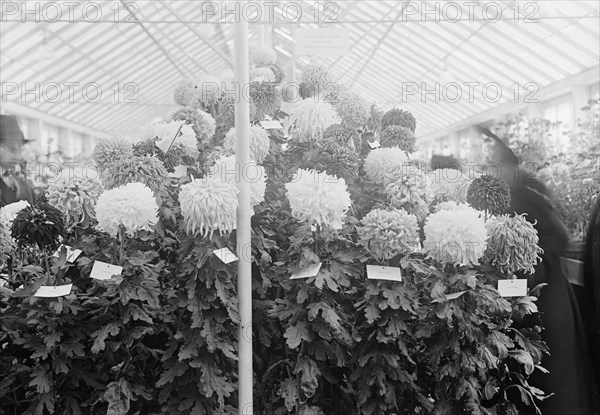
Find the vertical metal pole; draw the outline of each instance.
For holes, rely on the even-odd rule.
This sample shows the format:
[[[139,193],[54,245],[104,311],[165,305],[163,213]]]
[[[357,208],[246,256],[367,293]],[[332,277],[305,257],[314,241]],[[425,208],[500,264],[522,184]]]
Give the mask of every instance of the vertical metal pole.
[[[235,23],[234,38],[235,64],[235,78],[238,95],[235,106],[236,156],[237,166],[240,170],[238,187],[240,192],[238,198],[239,202],[237,224],[238,288],[240,321],[239,336],[239,384],[238,388],[239,406],[239,415],[253,415],[253,409],[252,320],[252,296],[251,259],[247,253],[250,252],[251,236],[251,211],[250,184],[244,174],[244,168],[249,162],[249,130],[250,126],[249,103],[242,92],[249,82],[248,24],[240,15]],[[238,0],[238,10],[242,10],[248,0]]]

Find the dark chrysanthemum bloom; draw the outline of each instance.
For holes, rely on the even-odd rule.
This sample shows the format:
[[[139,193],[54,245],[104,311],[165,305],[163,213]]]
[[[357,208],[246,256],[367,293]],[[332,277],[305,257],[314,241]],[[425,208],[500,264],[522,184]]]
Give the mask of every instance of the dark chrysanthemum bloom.
[[[356,148],[360,148],[361,138],[360,134],[356,130],[347,128],[339,124],[334,124],[329,127],[324,131],[323,136],[324,139],[328,139],[341,145],[349,147],[353,145]]]
[[[233,127],[235,123],[235,109],[236,99],[235,95],[231,94],[225,94],[219,103],[219,109],[218,114],[216,119],[218,126],[226,126],[225,130],[229,132],[229,128]],[[250,101],[250,118],[251,120],[255,119],[256,115],[256,107],[254,103]]]
[[[502,179],[489,175],[484,175],[479,178],[474,179],[467,191],[467,202],[474,208],[480,210],[489,212],[495,215],[501,214],[506,212],[510,205],[511,201],[510,189],[507,183]]]
[[[410,112],[399,109],[394,108],[386,112],[383,116],[381,122],[381,127],[384,128],[391,125],[396,125],[404,127],[409,129],[414,133],[416,129],[416,120]]]
[[[282,83],[285,77],[285,73],[284,71],[279,65],[275,64],[270,64],[272,65],[267,65],[268,68],[270,68],[275,76],[275,83],[279,85],[280,84]]]
[[[28,207],[20,211],[12,224],[11,233],[12,237],[20,247],[31,247],[36,246],[40,249],[47,252],[52,252],[59,248],[59,237],[65,237],[65,231],[63,214],[56,208],[48,204],[44,203]]]
[[[304,155],[301,168],[306,169],[313,169],[320,172],[325,172],[330,175],[346,179],[346,181],[351,182],[357,178],[360,159],[355,151],[330,139],[324,139],[318,143],[315,147]]]
[[[102,181],[107,189],[115,188],[130,183],[139,182],[145,184],[154,191],[159,191],[164,187],[168,172],[162,162],[156,156],[136,156],[128,159],[120,159],[110,165],[106,170],[102,172]]]
[[[410,129],[397,125],[391,125],[384,128],[381,133],[380,143],[382,147],[398,147],[408,153],[411,153],[415,151],[416,137]]]
[[[104,140],[96,144],[93,153],[93,158],[98,169],[102,170],[108,167],[112,163],[118,159],[126,159],[133,156],[133,147],[131,143],[124,139],[118,138],[111,138],[113,139]]]
[[[282,97],[280,91],[275,83],[261,82],[250,82],[249,93],[251,100],[256,106],[256,119],[263,120],[265,115],[273,116],[276,111],[280,108]]]

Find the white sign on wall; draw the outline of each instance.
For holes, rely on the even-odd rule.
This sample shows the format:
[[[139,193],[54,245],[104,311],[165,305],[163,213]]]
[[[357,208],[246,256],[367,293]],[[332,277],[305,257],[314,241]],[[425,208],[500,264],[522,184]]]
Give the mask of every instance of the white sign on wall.
[[[295,55],[311,55],[320,56],[343,55],[348,53],[349,49],[349,39],[347,29],[297,29],[295,32]]]

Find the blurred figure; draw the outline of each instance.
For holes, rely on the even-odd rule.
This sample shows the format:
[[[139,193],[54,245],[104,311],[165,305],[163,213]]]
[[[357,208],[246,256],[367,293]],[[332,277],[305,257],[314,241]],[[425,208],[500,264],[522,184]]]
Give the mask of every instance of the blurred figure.
[[[0,207],[22,200],[26,200],[33,205],[34,199],[34,193],[33,188],[19,172],[19,164],[22,160],[22,149],[25,142],[24,136],[19,126],[16,116],[0,115]]]
[[[587,321],[588,333],[588,339],[591,350],[597,352],[592,354],[592,361],[597,381],[600,380],[600,195],[598,195],[594,206],[591,213],[589,226],[586,239],[586,248],[584,260],[584,285],[586,289],[587,299],[586,306],[583,311],[585,317]],[[598,386],[597,394],[600,395],[600,383]]]
[[[543,415],[594,415],[598,413],[598,396],[590,351],[578,303],[561,264],[561,258],[564,254],[569,241],[568,231],[558,216],[552,204],[549,193],[544,184],[535,178],[531,172],[520,168],[518,158],[502,141],[487,129],[479,128],[487,141],[488,151],[496,165],[487,169],[489,174],[493,174],[504,179],[511,189],[511,204],[509,212],[526,213],[527,220],[532,223],[538,232],[539,244],[544,251],[541,262],[537,266],[534,274],[528,278],[530,288],[542,283],[549,284],[542,289],[537,303],[544,328],[542,338],[550,348],[550,355],[543,358],[541,365],[551,373],[545,374],[536,370],[530,379],[530,383],[541,389],[547,394],[554,394],[539,405]]]

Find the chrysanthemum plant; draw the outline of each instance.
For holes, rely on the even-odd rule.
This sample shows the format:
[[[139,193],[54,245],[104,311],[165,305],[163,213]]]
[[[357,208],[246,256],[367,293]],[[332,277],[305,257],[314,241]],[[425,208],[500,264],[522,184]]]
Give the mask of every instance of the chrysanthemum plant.
[[[253,262],[253,329],[244,333],[254,339],[254,411],[261,414],[383,415],[393,413],[509,413],[522,404],[533,404],[541,393],[527,384],[527,377],[538,367],[545,348],[539,337],[539,326],[525,329],[513,327],[513,318],[537,312],[532,297],[502,299],[492,283],[507,260],[514,268],[533,263],[537,251],[529,249],[513,256],[497,236],[492,244],[481,214],[464,204],[464,188],[472,178],[446,186],[409,153],[410,147],[371,150],[351,144],[359,134],[358,124],[372,130],[399,125],[412,131],[416,124],[411,114],[395,109],[385,117],[372,106],[370,117],[329,131],[345,117],[328,104],[326,114],[296,114],[292,137],[303,144],[284,152],[282,131],[268,130],[269,147],[263,133],[254,147],[266,174],[254,188],[261,194],[253,198],[252,247],[236,247],[234,217],[236,188],[231,181],[221,180],[213,162],[220,161],[230,171],[231,157],[220,147],[233,123],[233,100],[221,98],[205,109],[216,120],[216,128],[209,140],[200,140],[199,154],[179,157],[184,148],[157,151],[155,139],[133,146],[115,140],[97,150],[114,190],[133,185],[148,186],[144,203],[123,202],[128,198],[143,200],[135,192],[101,195],[96,203],[86,199],[84,214],[93,206],[95,216],[83,217],[73,208],[67,223],[79,231],[66,234],[65,243],[84,252],[70,264],[63,255],[50,260],[50,268],[73,287],[69,296],[36,300],[31,297],[46,276],[43,266],[25,261],[18,265],[7,291],[0,291],[0,379],[0,400],[13,413],[74,413],[236,414],[238,318],[235,263],[225,264],[213,251],[225,247]],[[401,268],[402,282],[367,279],[366,264]],[[96,260],[124,267],[119,274],[105,281],[89,278]],[[128,169],[126,160],[113,164],[125,154],[132,164],[141,157],[153,157],[154,171],[167,177],[146,177],[144,169]],[[321,67],[306,72],[306,80],[318,85],[331,77]],[[70,187],[51,189],[60,209],[74,207],[66,201]],[[203,119],[184,109],[175,118],[194,124]],[[296,280],[289,278],[320,262],[317,274]],[[263,65],[272,64],[272,54],[264,51],[254,57]],[[184,101],[196,98],[183,84],[177,94]],[[490,262],[486,247],[500,253],[501,264]],[[115,258],[113,240],[121,232],[124,243]],[[187,166],[187,175],[174,177],[175,162]],[[110,173],[115,164],[120,172],[135,171],[136,176]],[[232,149],[236,137],[230,136],[226,146]],[[441,201],[453,200],[457,204],[436,206]],[[472,218],[481,219],[480,226],[472,226]]]

